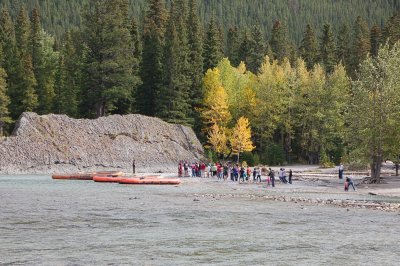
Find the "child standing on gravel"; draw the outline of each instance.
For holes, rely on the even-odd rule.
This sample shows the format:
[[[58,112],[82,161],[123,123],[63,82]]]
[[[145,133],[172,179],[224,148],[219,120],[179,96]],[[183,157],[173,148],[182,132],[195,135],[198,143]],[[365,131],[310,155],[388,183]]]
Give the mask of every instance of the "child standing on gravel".
[[[346,177],[345,186],[345,191],[348,191],[350,184],[355,192],[356,190],[354,184],[351,178],[350,177]]]

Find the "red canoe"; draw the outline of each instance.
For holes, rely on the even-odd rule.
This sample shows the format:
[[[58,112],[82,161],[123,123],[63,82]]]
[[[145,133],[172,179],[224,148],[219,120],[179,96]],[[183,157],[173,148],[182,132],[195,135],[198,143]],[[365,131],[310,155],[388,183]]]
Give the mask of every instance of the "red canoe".
[[[177,185],[181,183],[181,180],[176,178],[124,178],[119,181],[120,184],[126,184],[145,185]]]

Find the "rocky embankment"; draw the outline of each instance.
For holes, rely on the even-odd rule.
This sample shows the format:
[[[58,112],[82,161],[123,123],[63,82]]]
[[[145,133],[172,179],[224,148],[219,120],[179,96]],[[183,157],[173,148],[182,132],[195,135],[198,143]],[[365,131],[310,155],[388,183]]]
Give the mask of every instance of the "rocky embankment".
[[[39,173],[98,171],[103,170],[117,170],[127,172],[132,172],[132,161],[136,160],[136,172],[175,172],[177,163],[181,160],[198,160],[203,159],[203,148],[192,129],[185,126],[166,123],[160,119],[138,115],[113,115],[92,120],[86,119],[72,119],[65,115],[46,115],[40,116],[34,113],[22,113],[11,136],[0,140],[0,173],[12,174]]]

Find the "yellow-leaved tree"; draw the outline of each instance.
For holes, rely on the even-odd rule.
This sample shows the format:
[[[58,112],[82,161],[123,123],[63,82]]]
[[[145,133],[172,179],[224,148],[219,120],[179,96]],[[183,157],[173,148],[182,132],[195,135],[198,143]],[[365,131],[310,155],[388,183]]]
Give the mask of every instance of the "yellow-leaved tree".
[[[228,152],[229,152],[228,145],[228,140],[229,130],[225,127],[219,126],[215,122],[211,127],[208,133],[208,142],[210,146],[216,153],[221,154],[225,157]]]
[[[237,155],[237,162],[239,162],[240,154],[242,152],[248,151],[252,151],[255,147],[251,139],[251,131],[250,124],[248,119],[242,116],[238,120],[234,128],[230,138],[230,144],[232,151],[232,153]]]
[[[208,132],[213,124],[217,124],[220,126],[225,126],[229,123],[231,119],[231,115],[229,111],[228,96],[224,88],[221,83],[220,78],[220,73],[218,69],[214,68],[207,71],[203,80],[205,89],[205,95],[203,103],[205,107],[201,110],[201,114],[205,125],[205,130]]]

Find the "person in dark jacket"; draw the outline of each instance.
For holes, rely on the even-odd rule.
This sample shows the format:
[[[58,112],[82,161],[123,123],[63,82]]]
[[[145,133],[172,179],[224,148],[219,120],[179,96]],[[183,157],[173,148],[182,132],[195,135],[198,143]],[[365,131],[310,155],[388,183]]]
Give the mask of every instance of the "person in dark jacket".
[[[270,168],[269,169],[269,176],[271,180],[272,187],[275,187],[275,175],[274,171]]]
[[[290,168],[289,173],[289,183],[292,184],[292,171]]]

